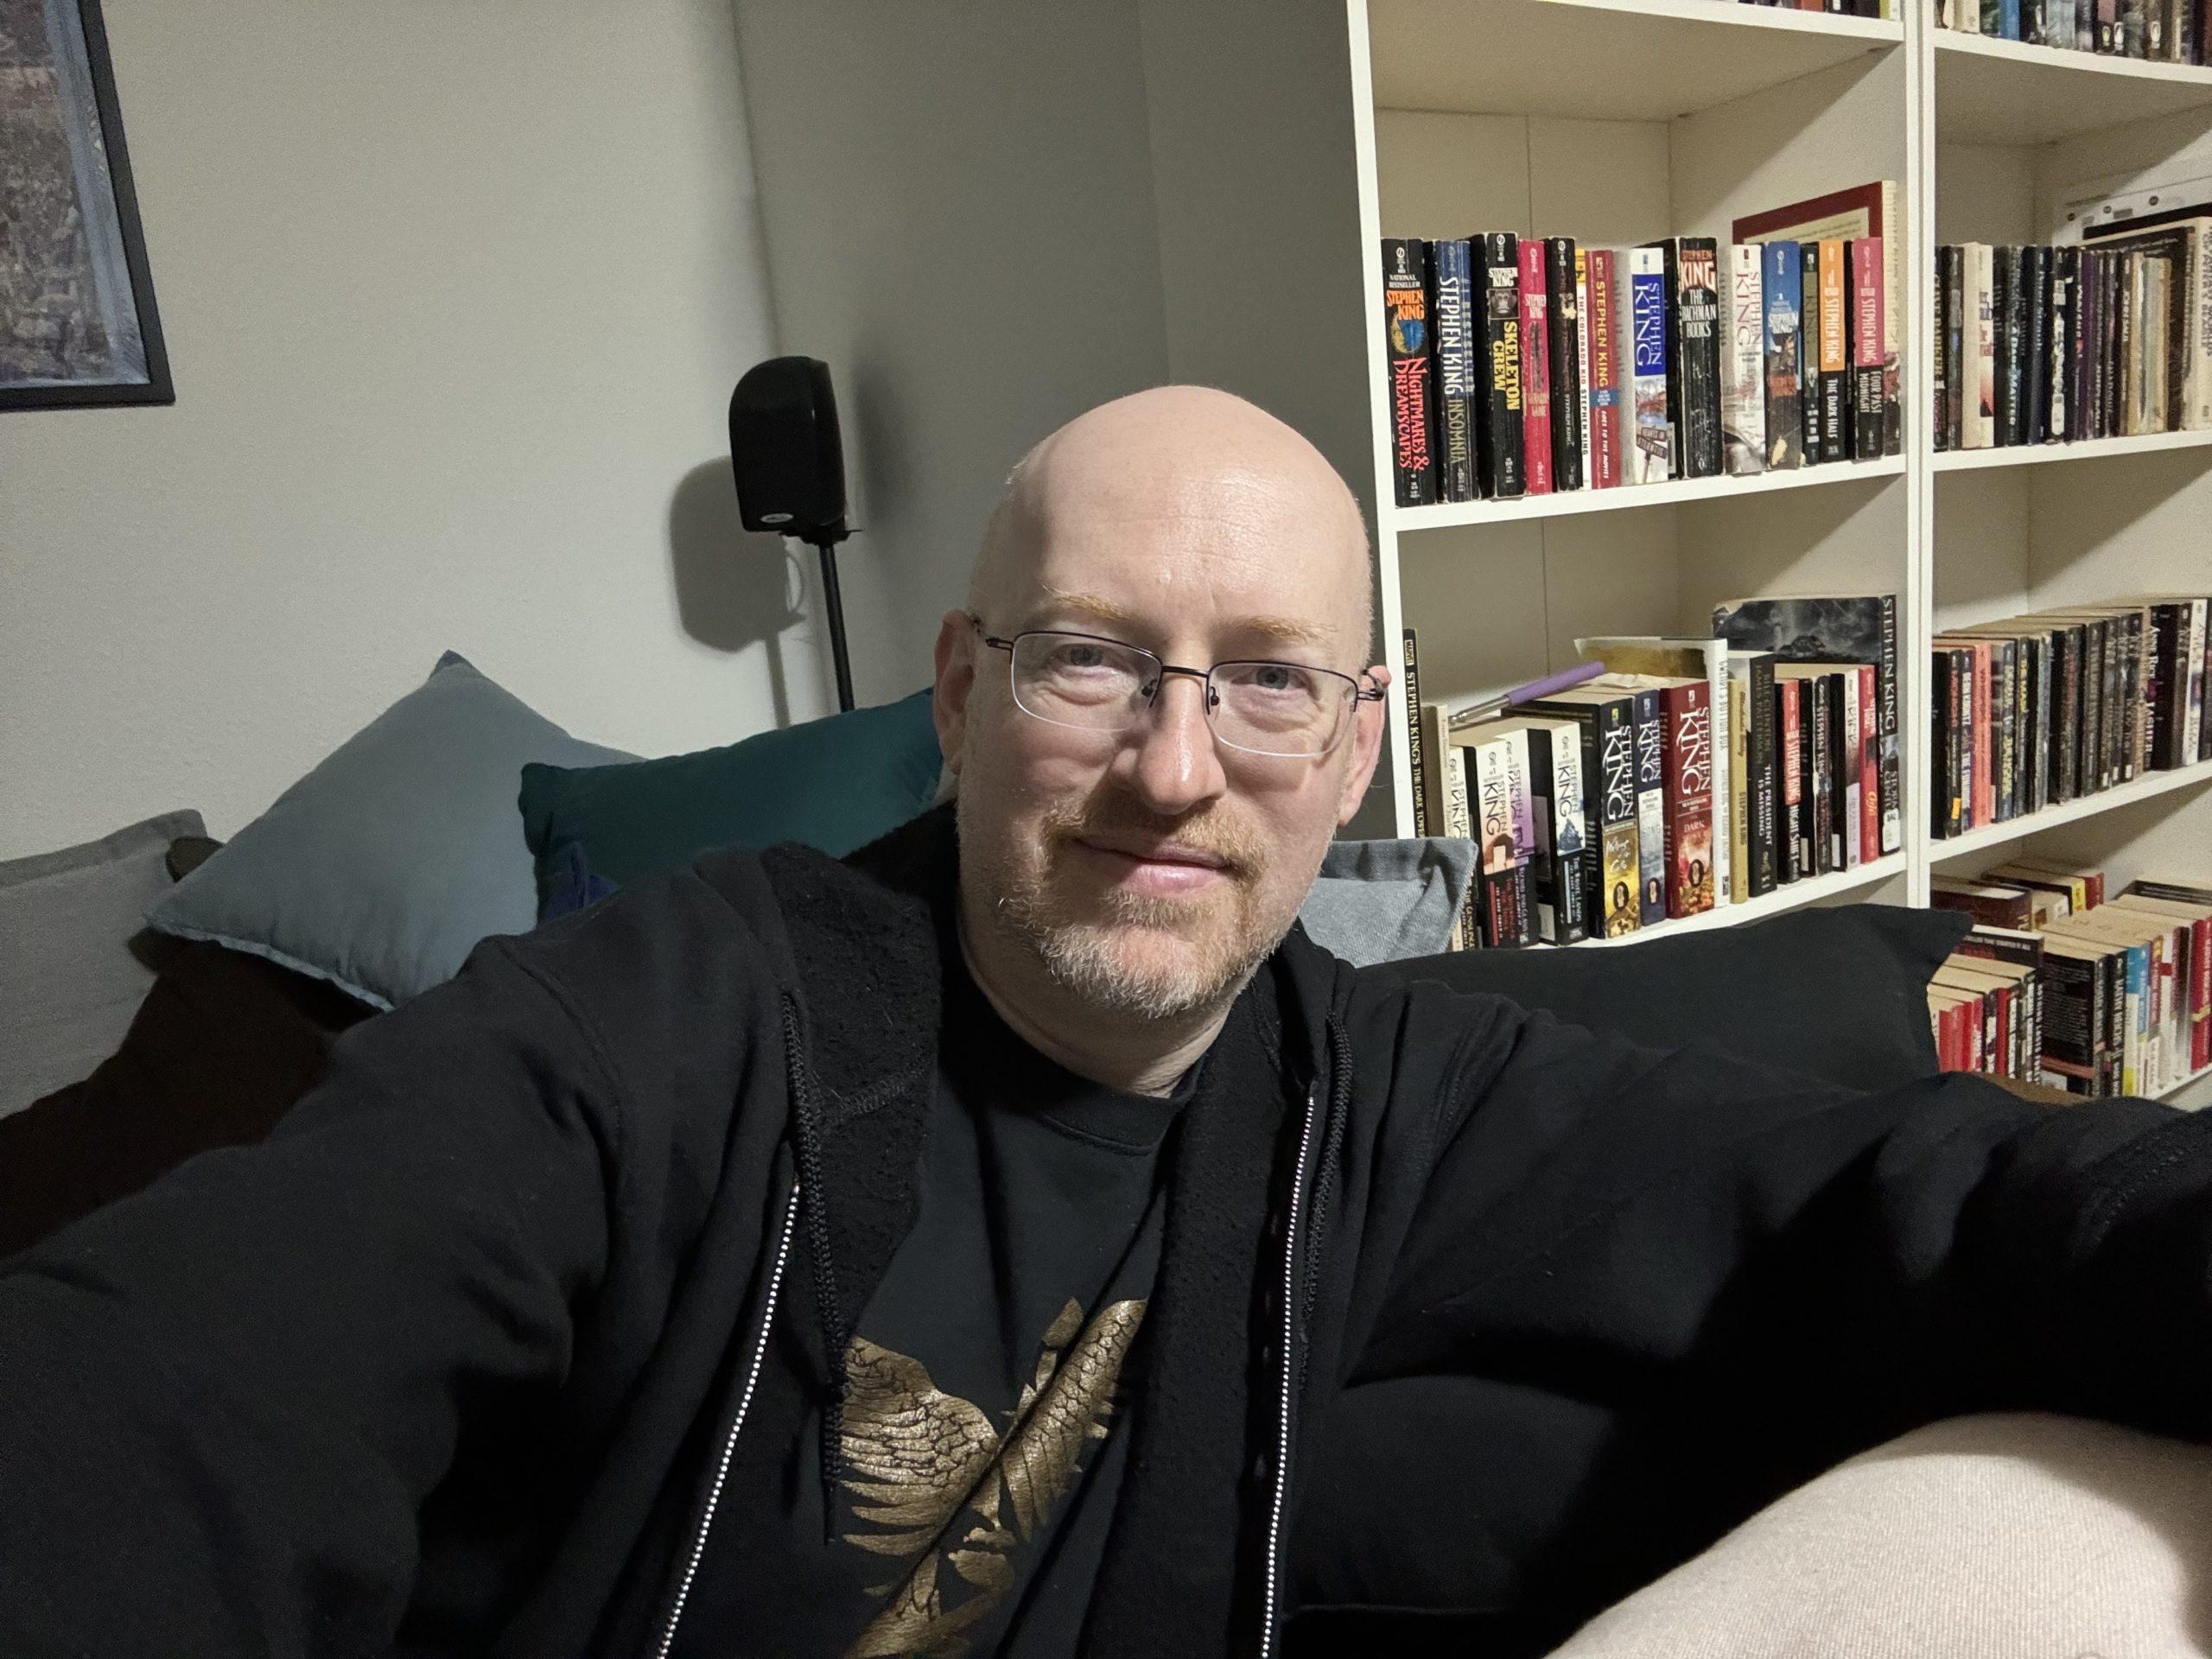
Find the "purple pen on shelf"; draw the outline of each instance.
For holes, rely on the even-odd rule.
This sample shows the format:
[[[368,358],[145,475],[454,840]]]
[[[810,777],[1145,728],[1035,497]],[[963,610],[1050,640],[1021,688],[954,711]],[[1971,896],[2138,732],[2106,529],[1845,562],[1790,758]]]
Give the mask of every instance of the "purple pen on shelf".
[[[1510,705],[1546,696],[1580,683],[1606,671],[1604,662],[1587,661],[1452,710],[1449,717],[1449,728],[1456,730],[1490,719]]]

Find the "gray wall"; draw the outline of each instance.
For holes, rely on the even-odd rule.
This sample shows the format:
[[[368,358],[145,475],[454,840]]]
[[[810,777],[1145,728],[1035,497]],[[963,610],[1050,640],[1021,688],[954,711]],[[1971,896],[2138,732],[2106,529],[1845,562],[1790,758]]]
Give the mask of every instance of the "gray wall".
[[[225,836],[454,648],[578,734],[652,753],[702,747],[830,706],[779,543],[743,543],[726,470],[725,402],[742,368],[773,351],[729,0],[385,0],[370,6],[262,0],[106,0],[116,75],[179,400],[175,408],[0,415],[0,858],[65,845],[167,808],[194,805]]]

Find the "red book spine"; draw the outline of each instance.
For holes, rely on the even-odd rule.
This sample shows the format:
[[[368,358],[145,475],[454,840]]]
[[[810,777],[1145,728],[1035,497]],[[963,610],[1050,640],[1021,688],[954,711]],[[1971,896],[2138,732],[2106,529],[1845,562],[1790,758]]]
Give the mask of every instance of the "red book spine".
[[[1552,443],[1550,407],[1550,362],[1544,245],[1541,238],[1523,238],[1519,245],[1523,451],[1527,494],[1551,493],[1553,488]]]
[[[1963,1028],[1964,1004],[1946,1003],[1938,1011],[1939,1040],[1939,1063],[1942,1070],[1954,1071],[1967,1070]]]
[[[1666,688],[1662,698],[1665,747],[1664,823],[1665,826],[1667,915],[1675,918],[1701,913],[1713,908],[1712,771],[1712,728],[1708,684],[1700,681]]]
[[[1872,665],[1862,665],[1858,671],[1859,725],[1861,748],[1860,763],[1861,788],[1859,831],[1862,861],[1872,861],[1880,856],[1879,747],[1879,723],[1877,710],[1877,672]]]
[[[1779,698],[1777,834],[1778,843],[1777,865],[1783,880],[1793,880],[1806,874],[1799,863],[1799,817],[1802,797],[1801,768],[1802,736],[1799,700],[1795,682],[1778,682]]]
[[[2015,994],[2011,987],[1999,987],[1997,990],[1997,1014],[1994,1052],[1988,1057],[1987,1069],[1994,1075],[2012,1076],[2011,1056],[2011,1025],[2013,1011]]]
[[[1974,777],[1974,823],[1983,826],[1995,822],[1996,782],[1992,758],[1995,734],[1992,695],[1992,648],[1989,641],[1971,641],[1969,647],[1973,664],[1974,722],[1973,736]]]
[[[1592,488],[1613,487],[1624,481],[1622,353],[1618,302],[1616,253],[1611,250],[1591,250],[1587,255],[1591,357],[1590,365],[1591,443],[1587,461]]]

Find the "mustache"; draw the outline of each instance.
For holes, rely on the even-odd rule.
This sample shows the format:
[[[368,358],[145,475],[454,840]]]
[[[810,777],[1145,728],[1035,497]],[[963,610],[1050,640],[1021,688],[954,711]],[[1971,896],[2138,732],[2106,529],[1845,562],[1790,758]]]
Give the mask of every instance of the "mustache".
[[[1255,832],[1217,810],[1179,817],[1158,814],[1124,798],[1056,807],[1046,814],[1039,827],[1042,838],[1052,851],[1062,851],[1073,841],[1090,839],[1138,847],[1171,845],[1218,859],[1231,875],[1249,875],[1258,869],[1265,861],[1265,842]]]

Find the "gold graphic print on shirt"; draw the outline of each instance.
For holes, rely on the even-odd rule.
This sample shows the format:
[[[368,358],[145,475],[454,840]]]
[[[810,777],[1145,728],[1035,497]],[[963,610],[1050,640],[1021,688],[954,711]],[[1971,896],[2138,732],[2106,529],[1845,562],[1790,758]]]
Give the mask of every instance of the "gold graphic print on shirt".
[[[887,1600],[848,1652],[848,1659],[962,1654],[967,1630],[992,1610],[1014,1584],[1011,1549],[1035,1535],[1077,1475],[1085,1447],[1105,1438],[1121,1366],[1147,1308],[1141,1299],[1111,1303],[1084,1325],[1081,1306],[1071,1299],[1045,1333],[1032,1382],[1024,1387],[1003,1437],[976,1405],[939,1390],[921,1363],[854,1336],[846,1352],[850,1389],[842,1426],[844,1482],[857,1519],[876,1529],[846,1533],[846,1541],[875,1554],[914,1562],[901,1578],[871,1590]],[[973,1514],[956,1539],[952,1524],[964,1509]]]

